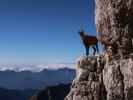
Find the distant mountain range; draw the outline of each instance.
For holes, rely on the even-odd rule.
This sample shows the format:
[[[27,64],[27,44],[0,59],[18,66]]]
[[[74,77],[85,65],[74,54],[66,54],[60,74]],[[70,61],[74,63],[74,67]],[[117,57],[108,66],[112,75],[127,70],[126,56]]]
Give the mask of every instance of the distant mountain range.
[[[75,76],[75,70],[67,68],[64,68],[60,69],[45,69],[39,72],[23,71],[18,72],[10,70],[0,71],[0,87],[10,89],[15,89],[19,90],[26,89],[37,89],[44,88],[48,86],[54,86],[62,83],[63,84],[71,83]]]

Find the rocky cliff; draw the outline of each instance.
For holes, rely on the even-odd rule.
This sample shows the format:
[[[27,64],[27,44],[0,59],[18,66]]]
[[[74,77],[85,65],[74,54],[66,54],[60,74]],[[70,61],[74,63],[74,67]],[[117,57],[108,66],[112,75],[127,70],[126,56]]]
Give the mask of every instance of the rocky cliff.
[[[105,50],[102,55],[86,57],[83,57],[77,61],[76,69],[77,73],[76,78],[75,78],[71,87],[71,91],[69,93],[66,97],[65,100],[133,100],[133,19],[133,0],[95,0],[96,4],[95,16],[95,20],[98,34],[98,38],[100,42],[101,42],[105,49]]]
[[[71,86],[71,90],[67,96],[66,96],[65,100],[133,100],[133,56],[131,55],[130,54],[129,58],[121,59],[114,59],[116,58],[111,59],[110,60],[106,54],[104,55],[100,55],[96,57],[92,56],[93,57],[83,57],[79,60],[78,61],[76,67],[77,74],[75,79],[74,80],[72,85]]]
[[[103,95],[106,94],[105,88],[103,84],[103,79],[102,74],[103,76],[102,72],[104,65],[103,66],[104,62],[104,61],[100,56],[98,57],[82,57],[82,58],[78,60],[76,67],[77,69],[76,68],[77,73],[76,78],[75,78],[71,87],[71,91],[70,92],[65,99],[66,100],[101,100],[107,97]]]
[[[133,52],[133,47],[132,43],[133,37],[133,19],[132,21],[133,15],[133,0],[95,0],[96,5],[95,14],[95,21],[97,29],[98,34],[98,38],[100,38],[103,45],[108,46],[110,46],[112,49],[113,54],[121,56],[122,57],[127,55],[125,54],[131,54],[129,53]]]

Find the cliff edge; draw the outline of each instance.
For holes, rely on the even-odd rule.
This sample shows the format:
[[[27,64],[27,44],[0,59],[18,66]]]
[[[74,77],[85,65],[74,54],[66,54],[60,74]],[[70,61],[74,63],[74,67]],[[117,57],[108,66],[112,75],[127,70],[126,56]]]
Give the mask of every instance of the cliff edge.
[[[123,59],[117,59],[117,61],[114,57],[113,59],[109,61],[108,58],[107,59],[105,55],[100,55],[96,57],[83,57],[77,61],[76,68],[76,73],[77,71],[76,77],[73,81],[72,85],[71,86],[71,90],[67,96],[66,96],[65,100],[133,100],[133,56],[131,55],[130,54],[129,58]]]
[[[95,56],[83,57],[77,61],[76,68],[77,73],[71,87],[71,91],[69,93],[66,97],[65,100],[133,100],[133,19],[133,0],[95,0],[96,5],[95,14],[95,21],[97,29],[98,34],[98,38],[101,43],[104,47],[105,50],[102,55]]]

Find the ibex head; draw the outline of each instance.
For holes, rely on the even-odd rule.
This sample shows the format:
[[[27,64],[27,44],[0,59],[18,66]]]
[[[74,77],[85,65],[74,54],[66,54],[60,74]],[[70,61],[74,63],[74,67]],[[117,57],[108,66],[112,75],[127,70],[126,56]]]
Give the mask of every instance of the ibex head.
[[[81,37],[85,35],[84,30],[79,31],[79,34]]]

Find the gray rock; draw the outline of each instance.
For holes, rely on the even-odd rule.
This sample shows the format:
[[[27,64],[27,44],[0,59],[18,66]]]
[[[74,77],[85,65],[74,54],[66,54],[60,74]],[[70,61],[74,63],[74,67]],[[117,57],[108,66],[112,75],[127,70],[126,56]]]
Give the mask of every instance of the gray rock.
[[[95,16],[95,20],[98,34],[98,38],[105,48],[103,55],[101,55],[93,57],[85,57],[79,60],[77,64],[77,68],[76,71],[78,72],[73,85],[70,92],[66,98],[66,100],[133,100],[133,0],[95,0],[96,4]]]
[[[96,4],[95,19],[96,26],[97,28],[98,36],[101,40],[102,43],[108,47],[109,45],[110,47],[111,45],[113,54],[118,54],[122,56],[126,56],[125,55],[130,53],[133,52],[133,47],[132,43],[133,35],[133,19],[132,21],[133,15],[133,0],[95,0]]]
[[[87,58],[85,57],[79,60],[77,64],[78,69],[75,69],[80,71],[82,70],[85,70],[79,73],[81,74],[77,73],[77,76],[79,76],[75,78],[76,82],[74,81],[72,86],[71,89],[70,93],[66,96],[65,100],[133,100],[133,60],[132,56],[128,56],[130,57],[126,59],[120,59],[116,60],[112,59],[111,61],[105,60],[104,56],[100,56],[98,57],[91,57]],[[91,64],[91,60],[93,63],[94,59],[95,58],[96,63],[95,70],[92,71],[92,70],[94,66],[92,62]],[[85,66],[87,67],[83,67],[82,64]],[[80,68],[80,70],[79,70],[78,68]],[[87,64],[90,63],[89,65]],[[88,67],[89,69],[86,68]]]
[[[122,60],[120,64],[121,67],[120,68],[124,78],[123,80],[124,86],[125,99],[128,100],[133,100],[133,59],[129,58],[129,59]]]
[[[85,57],[79,60],[77,63],[76,69],[77,73],[75,80],[73,82],[72,87],[70,93],[66,96],[65,100],[100,100],[102,98],[101,94],[102,88],[104,88],[102,84],[102,72],[101,67],[99,65],[103,64],[101,62],[101,57],[97,57],[91,56],[93,57]]]
[[[110,63],[106,64],[106,65],[103,71],[103,80],[107,93],[107,100],[124,100],[124,88],[123,79],[123,75],[121,74],[120,67],[120,62],[115,61],[115,62]]]

